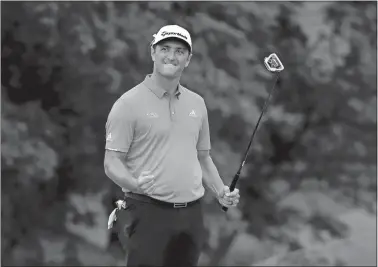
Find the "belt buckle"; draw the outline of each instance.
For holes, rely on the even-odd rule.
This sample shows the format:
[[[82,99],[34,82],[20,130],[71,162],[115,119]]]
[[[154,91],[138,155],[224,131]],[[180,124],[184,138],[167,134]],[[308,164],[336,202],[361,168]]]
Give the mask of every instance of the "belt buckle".
[[[182,208],[187,207],[187,203],[174,203],[174,208]]]

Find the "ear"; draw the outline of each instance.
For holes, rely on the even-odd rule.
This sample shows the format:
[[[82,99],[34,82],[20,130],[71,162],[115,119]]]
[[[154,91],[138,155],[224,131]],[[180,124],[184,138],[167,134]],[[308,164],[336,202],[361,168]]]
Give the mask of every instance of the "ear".
[[[155,51],[156,48],[153,46],[149,47],[151,48],[151,57],[153,62],[155,62],[156,49]]]
[[[189,64],[192,56],[192,54],[191,52],[189,56],[188,56],[186,64],[185,63],[185,68],[188,67]]]

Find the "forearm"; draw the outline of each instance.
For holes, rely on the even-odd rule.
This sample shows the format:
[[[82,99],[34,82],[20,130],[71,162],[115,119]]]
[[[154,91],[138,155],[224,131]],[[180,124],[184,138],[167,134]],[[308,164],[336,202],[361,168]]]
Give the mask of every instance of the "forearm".
[[[203,174],[203,178],[206,186],[210,188],[216,197],[218,198],[220,193],[222,192],[224,185],[224,184],[214,163],[210,155],[208,155],[200,160],[200,164],[202,169]]]
[[[122,161],[118,158],[114,158],[106,163],[105,164],[105,172],[108,177],[115,183],[122,188],[125,189],[129,190],[133,192],[137,192],[139,191],[136,183],[136,180],[129,171],[128,169]]]

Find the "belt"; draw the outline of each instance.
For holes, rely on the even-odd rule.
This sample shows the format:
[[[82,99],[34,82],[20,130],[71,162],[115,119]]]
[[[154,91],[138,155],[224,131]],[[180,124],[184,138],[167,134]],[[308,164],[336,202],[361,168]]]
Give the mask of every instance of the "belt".
[[[193,205],[194,205],[200,201],[200,199],[195,200],[190,202],[176,203],[172,203],[159,200],[155,199],[145,195],[132,193],[130,192],[125,192],[125,197],[133,199],[139,201],[148,203],[155,204],[162,206],[174,208],[182,208],[189,207]]]

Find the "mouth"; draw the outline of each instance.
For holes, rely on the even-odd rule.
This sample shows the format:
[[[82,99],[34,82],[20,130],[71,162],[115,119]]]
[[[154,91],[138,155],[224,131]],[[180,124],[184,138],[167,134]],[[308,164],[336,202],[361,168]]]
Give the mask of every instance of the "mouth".
[[[169,63],[164,63],[165,66],[174,67],[176,67],[176,65]]]

